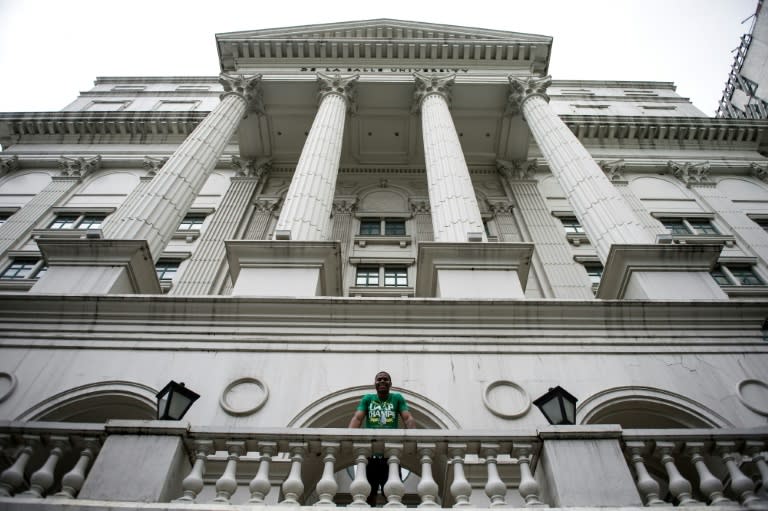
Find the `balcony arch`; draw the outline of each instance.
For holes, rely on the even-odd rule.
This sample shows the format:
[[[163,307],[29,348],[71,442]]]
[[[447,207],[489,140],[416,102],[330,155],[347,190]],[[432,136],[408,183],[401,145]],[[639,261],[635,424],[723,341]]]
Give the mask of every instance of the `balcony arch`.
[[[685,396],[669,391],[650,387],[630,386],[623,386],[608,389],[597,393],[584,400],[577,408],[577,416],[582,424],[618,424],[625,428],[710,428],[733,427],[732,423],[717,413],[698,402]]]
[[[157,390],[139,383],[116,380],[92,383],[65,390],[39,402],[15,418],[21,421],[46,421],[102,423],[109,419],[150,420],[156,418],[156,406],[155,397]]]

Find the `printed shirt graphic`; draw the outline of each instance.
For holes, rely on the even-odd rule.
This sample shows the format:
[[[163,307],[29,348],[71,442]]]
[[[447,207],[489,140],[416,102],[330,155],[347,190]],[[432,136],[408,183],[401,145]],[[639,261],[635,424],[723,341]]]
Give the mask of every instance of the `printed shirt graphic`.
[[[404,411],[408,411],[408,407],[402,395],[395,393],[390,393],[388,399],[384,401],[380,400],[376,394],[368,394],[363,397],[356,410],[366,412],[366,415],[364,427],[376,429],[391,428],[399,428],[398,424],[399,414]]]

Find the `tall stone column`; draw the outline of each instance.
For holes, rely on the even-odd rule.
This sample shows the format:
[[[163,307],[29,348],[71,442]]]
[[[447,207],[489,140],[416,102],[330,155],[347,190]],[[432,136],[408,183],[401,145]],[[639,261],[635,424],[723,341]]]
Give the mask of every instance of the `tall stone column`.
[[[226,257],[226,249],[224,241],[235,237],[244,220],[245,214],[258,185],[263,182],[268,171],[269,159],[253,160],[242,164],[235,158],[235,163],[239,168],[237,175],[230,180],[230,185],[209,224],[199,239],[195,250],[185,268],[168,294],[183,295],[201,295],[214,294],[221,283]]]
[[[518,210],[523,220],[524,227],[536,248],[533,257],[533,266],[541,273],[540,277],[549,297],[573,299],[594,299],[590,283],[585,274],[573,260],[573,253],[567,242],[562,225],[551,213],[534,177],[536,162],[532,161],[523,163],[517,162],[497,161],[498,171],[509,186],[513,196],[518,204]]]
[[[347,111],[354,108],[355,84],[359,75],[346,77],[324,75],[318,72],[320,104],[297,165],[276,227],[276,239],[284,239],[308,241],[318,241],[327,239],[338,171],[341,155],[344,127]]]
[[[685,246],[669,245],[656,245],[653,236],[645,230],[629,206],[577,138],[550,107],[545,91],[551,82],[551,77],[522,79],[510,76],[510,93],[508,109],[509,114],[522,113],[553,174],[560,184],[605,268],[598,294],[599,298],[704,299],[727,299],[726,295],[708,274],[720,251],[720,247],[712,245]]]
[[[487,241],[477,200],[456,130],[449,110],[450,90],[454,80],[454,75],[442,77],[433,76],[429,77],[416,74],[416,89],[414,97],[414,110],[421,112],[422,130],[429,196],[431,207],[434,241],[443,242],[469,242],[469,236]]]
[[[105,221],[102,231],[104,239],[75,242],[64,240],[46,240],[38,245],[49,263],[49,270],[32,288],[31,292],[50,293],[70,292],[93,293],[160,293],[153,263],[159,259],[163,250],[212,171],[245,115],[263,112],[259,75],[250,77],[221,75],[220,80],[225,90],[220,102],[182,143],[141,193],[131,194],[119,209]]]
[[[0,258],[4,257],[21,239],[21,243],[26,242],[29,234],[49,211],[51,207],[61,204],[62,201],[83,178],[100,168],[102,158],[98,155],[90,158],[79,157],[75,158],[62,157],[58,163],[62,170],[58,176],[54,176],[49,184],[26,204],[12,215],[8,219],[0,228]],[[17,160],[10,160],[8,168],[16,164]]]
[[[434,241],[418,243],[418,254],[416,292],[417,296],[431,296],[447,298],[523,298],[533,245],[517,243],[488,243],[479,208],[469,172],[449,108],[450,92],[455,76],[426,76],[415,74],[416,86],[414,97],[413,111],[420,111],[421,117],[428,190]]]

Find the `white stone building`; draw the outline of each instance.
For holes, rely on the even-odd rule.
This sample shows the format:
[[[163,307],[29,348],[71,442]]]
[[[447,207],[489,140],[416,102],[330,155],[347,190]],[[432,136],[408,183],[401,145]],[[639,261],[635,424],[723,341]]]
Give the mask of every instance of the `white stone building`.
[[[364,505],[366,490],[362,470],[371,452],[386,452],[392,468],[387,506],[633,507],[662,504],[764,508],[768,403],[768,158],[768,121],[708,118],[666,82],[552,80],[547,76],[552,38],[538,35],[383,19],[216,35],[221,77],[105,77],[60,112],[0,113],[0,372],[0,509],[108,509],[213,509],[222,504]],[[387,369],[412,408],[419,430],[344,430],[358,401],[379,369]],[[155,394],[171,379],[201,394],[182,422],[155,422]],[[575,426],[549,426],[531,401],[558,384],[579,399]],[[402,483],[396,475],[397,463],[410,470]]]

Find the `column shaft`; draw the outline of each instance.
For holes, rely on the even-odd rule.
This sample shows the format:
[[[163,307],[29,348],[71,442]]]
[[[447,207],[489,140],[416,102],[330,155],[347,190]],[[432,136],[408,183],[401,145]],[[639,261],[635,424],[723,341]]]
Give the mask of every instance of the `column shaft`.
[[[468,242],[467,233],[481,233],[483,240],[487,242],[479,209],[469,173],[446,99],[441,94],[429,94],[421,102],[422,129],[427,175],[429,196],[432,212],[434,240],[441,242]]]
[[[291,240],[312,241],[319,241],[327,239],[334,194],[341,154],[343,134],[347,107],[346,99],[341,94],[328,94],[323,97],[304,146],[287,194],[277,225],[276,230],[290,231]]]
[[[642,226],[621,195],[604,174],[597,164],[571,131],[554,112],[544,98],[538,95],[532,95],[524,100],[522,106],[523,113],[537,144],[545,157],[553,174],[557,178],[576,214],[583,226],[601,261],[605,264],[612,244],[651,244],[656,241]]]
[[[197,246],[185,269],[171,290],[169,294],[186,295],[205,295],[215,293],[213,287],[219,280],[226,258],[226,250],[224,241],[235,237],[243,221],[244,215],[260,179],[253,177],[233,177],[218,209],[198,241]]]
[[[217,106],[181,144],[147,187],[139,194],[132,195],[105,223],[103,229],[104,237],[110,239],[146,239],[153,259],[157,260],[215,166],[247,110],[246,100],[238,94],[227,94]]]

